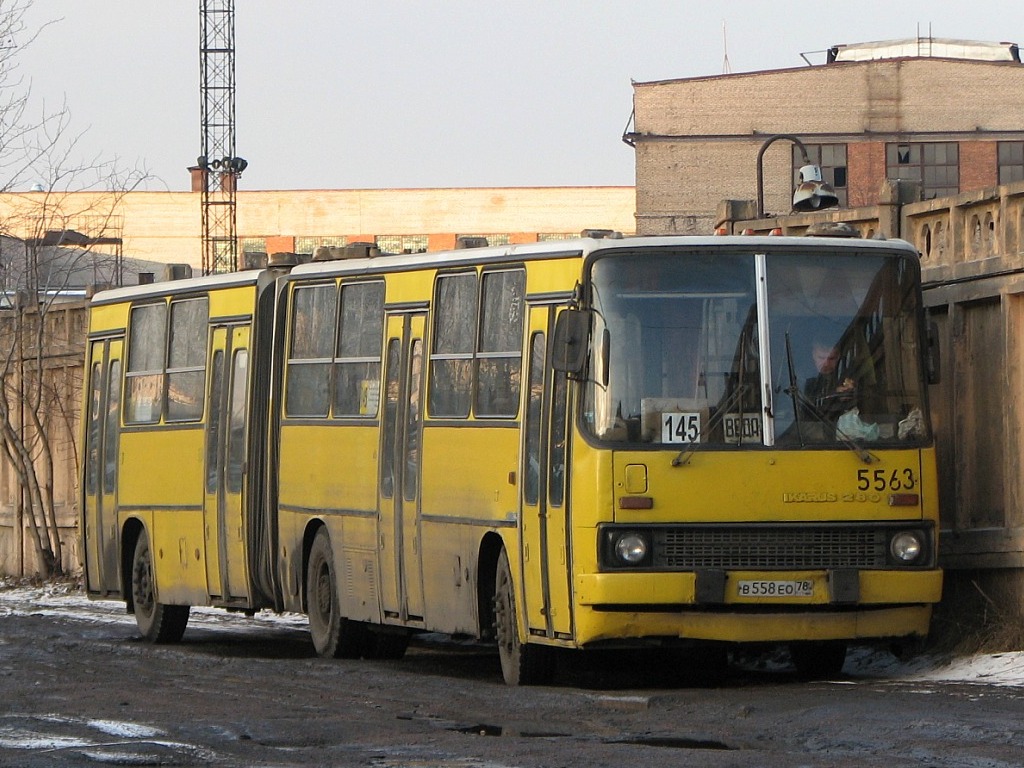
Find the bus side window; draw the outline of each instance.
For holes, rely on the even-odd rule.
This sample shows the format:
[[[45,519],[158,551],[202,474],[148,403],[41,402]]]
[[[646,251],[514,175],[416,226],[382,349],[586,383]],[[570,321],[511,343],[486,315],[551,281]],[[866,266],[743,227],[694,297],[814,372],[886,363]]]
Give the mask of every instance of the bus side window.
[[[163,381],[166,338],[166,304],[162,303],[135,306],[131,311],[125,398],[126,402],[125,422],[131,424],[156,423],[160,420],[163,404],[164,385]]]
[[[474,351],[476,338],[477,310],[477,276],[475,272],[440,276],[437,281],[434,317],[434,330],[431,357],[429,391],[429,414],[435,417],[467,418],[470,412],[472,396]]]
[[[477,353],[477,381],[474,411],[477,416],[515,417],[518,413],[520,380],[522,367],[523,311],[523,297],[525,289],[525,269],[488,272],[483,275],[480,329]]]
[[[333,413],[335,417],[342,416],[376,417],[379,405],[380,365],[384,317],[384,282],[344,284],[341,291],[341,324],[335,361],[335,376]]]
[[[337,310],[337,287],[332,284],[295,288],[293,295],[292,321],[289,357],[287,361],[285,389],[285,414],[291,417],[327,417],[330,406],[330,383],[335,337]]]
[[[205,297],[195,299],[180,300],[171,302],[169,353],[166,369],[167,400],[166,421],[194,421],[202,418],[205,404],[206,365],[207,343],[206,339],[209,314],[209,300]]]

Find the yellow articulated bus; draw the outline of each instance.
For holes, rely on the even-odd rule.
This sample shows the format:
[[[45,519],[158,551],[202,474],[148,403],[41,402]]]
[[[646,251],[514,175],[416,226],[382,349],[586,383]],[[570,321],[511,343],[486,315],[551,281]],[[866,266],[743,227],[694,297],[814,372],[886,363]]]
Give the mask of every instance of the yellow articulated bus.
[[[93,298],[85,386],[82,520],[87,593],[125,600],[147,639],[168,643],[182,638],[191,606],[306,612],[316,651],[330,657],[398,658],[414,632],[433,631],[497,641],[504,680],[510,684],[542,683],[554,674],[558,648],[711,647],[768,642],[789,644],[796,667],[809,675],[839,671],[849,642],[923,637],[942,587],[937,557],[937,484],[927,399],[931,360],[916,251],[903,241],[772,237],[612,237],[405,255],[360,256],[106,291]]]

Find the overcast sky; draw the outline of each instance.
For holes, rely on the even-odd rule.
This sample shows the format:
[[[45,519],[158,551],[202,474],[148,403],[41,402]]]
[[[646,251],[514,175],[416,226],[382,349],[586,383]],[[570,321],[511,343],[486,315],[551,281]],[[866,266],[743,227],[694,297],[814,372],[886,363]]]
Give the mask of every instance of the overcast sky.
[[[250,161],[240,183],[243,189],[623,185],[634,184],[634,152],[620,140],[632,110],[632,80],[643,81],[722,74],[726,51],[732,72],[803,66],[800,53],[821,52],[832,44],[924,36],[1024,42],[1024,3],[951,0],[855,0],[812,3],[708,0],[371,0],[236,0],[236,153]],[[31,82],[33,97],[52,106],[66,98],[84,156],[118,157],[127,164],[142,163],[154,176],[149,189],[187,190],[188,171],[200,152],[199,95],[199,0],[35,0],[29,19],[36,27],[52,20],[34,43],[19,52],[20,73]]]

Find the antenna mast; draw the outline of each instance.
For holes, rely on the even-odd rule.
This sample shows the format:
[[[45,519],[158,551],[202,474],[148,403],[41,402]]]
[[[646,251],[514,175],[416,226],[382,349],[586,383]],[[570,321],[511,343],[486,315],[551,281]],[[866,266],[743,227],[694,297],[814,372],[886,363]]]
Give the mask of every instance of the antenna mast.
[[[202,147],[198,162],[203,178],[201,201],[203,250],[202,269],[204,275],[235,271],[238,267],[236,220],[236,194],[238,178],[247,165],[245,160],[236,156],[235,145],[235,67],[234,0],[200,0],[200,88]]]
[[[723,74],[731,74],[732,71],[728,56],[728,48],[726,27],[726,23],[723,19],[722,26],[724,57],[723,66]]]

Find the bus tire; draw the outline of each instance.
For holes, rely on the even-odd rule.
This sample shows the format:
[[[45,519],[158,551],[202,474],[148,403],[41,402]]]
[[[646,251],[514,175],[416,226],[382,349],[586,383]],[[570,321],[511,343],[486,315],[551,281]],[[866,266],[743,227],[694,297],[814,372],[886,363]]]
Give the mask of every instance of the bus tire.
[[[131,580],[132,598],[137,625],[144,639],[155,644],[175,643],[181,640],[188,622],[190,611],[189,605],[169,605],[158,602],[155,597],[152,556],[146,532],[141,531],[136,542],[132,563]]]
[[[510,686],[546,684],[551,680],[554,674],[554,664],[553,649],[535,644],[525,643],[520,640],[515,600],[515,592],[507,553],[503,549],[496,564],[494,607],[495,629],[502,672],[505,683]]]
[[[836,677],[840,675],[844,664],[847,650],[847,643],[843,641],[821,641],[817,642],[795,642],[790,644],[789,649],[792,662],[800,678],[806,680],[816,680]]]
[[[307,613],[311,637],[317,654],[326,658],[360,658],[364,653],[369,641],[367,628],[362,624],[342,617],[330,538],[326,528],[320,528],[316,533],[310,552],[306,577]]]

